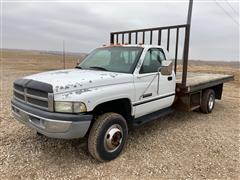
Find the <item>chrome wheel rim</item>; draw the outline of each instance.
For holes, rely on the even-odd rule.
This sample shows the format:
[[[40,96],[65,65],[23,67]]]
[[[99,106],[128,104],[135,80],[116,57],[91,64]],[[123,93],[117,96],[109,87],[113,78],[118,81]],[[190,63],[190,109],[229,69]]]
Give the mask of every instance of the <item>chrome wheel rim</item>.
[[[109,128],[105,134],[104,139],[104,146],[106,150],[106,151],[111,152],[113,152],[117,150],[120,146],[122,142],[123,135],[123,131],[120,125],[116,124],[113,125]]]
[[[210,95],[208,105],[210,110],[212,110],[212,109],[214,105],[214,99],[213,95]]]

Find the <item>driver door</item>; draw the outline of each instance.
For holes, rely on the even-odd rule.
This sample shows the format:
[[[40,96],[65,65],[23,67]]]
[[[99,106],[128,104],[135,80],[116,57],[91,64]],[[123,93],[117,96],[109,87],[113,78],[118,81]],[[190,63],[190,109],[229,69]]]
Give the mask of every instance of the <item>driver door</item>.
[[[145,56],[141,67],[138,74],[134,77],[134,81],[136,90],[136,100],[133,105],[135,108],[135,118],[157,111],[166,107],[170,106],[173,101],[174,97],[170,97],[162,98],[170,93],[175,92],[175,86],[172,81],[169,80],[168,76],[164,76],[160,74],[159,70],[162,66],[162,61],[166,61],[165,55],[163,50],[159,48],[152,48],[147,51]]]

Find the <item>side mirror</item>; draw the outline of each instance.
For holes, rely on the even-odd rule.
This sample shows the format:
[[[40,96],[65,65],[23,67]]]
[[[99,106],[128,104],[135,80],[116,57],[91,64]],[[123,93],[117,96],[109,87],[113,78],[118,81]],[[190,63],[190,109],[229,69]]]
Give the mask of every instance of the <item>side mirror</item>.
[[[173,64],[172,61],[168,60],[164,60],[166,61],[162,61],[162,66],[159,68],[159,72],[163,75],[171,75],[172,74],[172,70],[173,66],[172,68]]]
[[[78,66],[80,64],[80,60],[78,58],[77,61],[76,65]]]

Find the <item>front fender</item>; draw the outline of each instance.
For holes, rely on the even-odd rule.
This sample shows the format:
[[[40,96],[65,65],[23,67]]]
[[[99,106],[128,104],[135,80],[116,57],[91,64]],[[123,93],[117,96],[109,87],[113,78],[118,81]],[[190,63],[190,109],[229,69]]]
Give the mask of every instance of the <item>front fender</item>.
[[[87,111],[92,111],[97,105],[114,100],[126,98],[130,100],[130,102],[134,101],[135,97],[134,88],[134,84],[131,82],[127,82],[129,83],[125,83],[113,85],[91,88],[87,89],[83,89],[72,91],[66,93],[58,94],[54,95],[54,100],[57,101],[64,101],[81,102],[85,103],[86,107],[87,107]]]

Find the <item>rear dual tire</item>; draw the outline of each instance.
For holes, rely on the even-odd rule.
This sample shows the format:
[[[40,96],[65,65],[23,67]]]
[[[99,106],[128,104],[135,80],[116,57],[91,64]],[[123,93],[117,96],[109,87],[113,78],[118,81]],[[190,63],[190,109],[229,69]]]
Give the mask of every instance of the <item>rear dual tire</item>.
[[[212,112],[214,108],[215,104],[215,94],[214,90],[210,89],[208,89],[204,91],[202,96],[202,100],[200,108],[201,112],[207,114]]]

